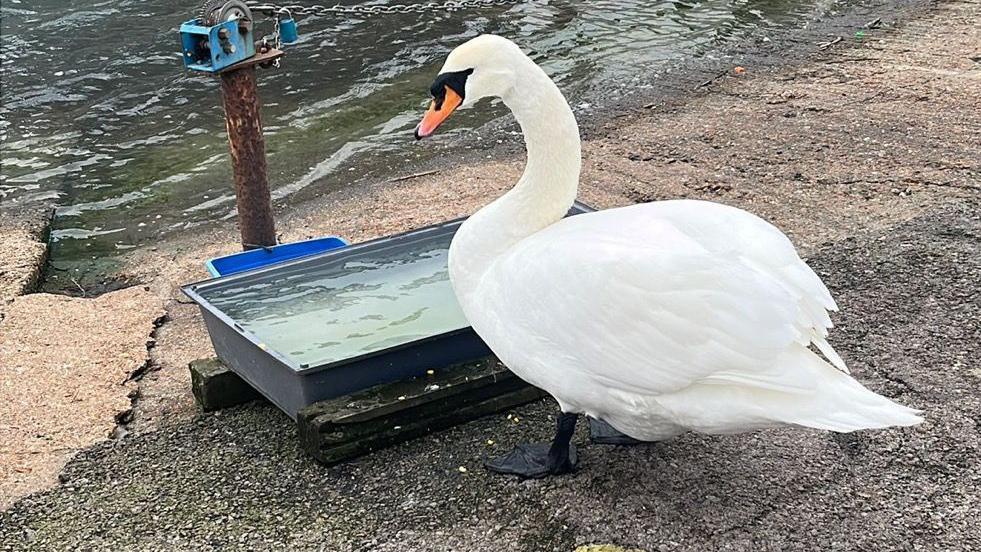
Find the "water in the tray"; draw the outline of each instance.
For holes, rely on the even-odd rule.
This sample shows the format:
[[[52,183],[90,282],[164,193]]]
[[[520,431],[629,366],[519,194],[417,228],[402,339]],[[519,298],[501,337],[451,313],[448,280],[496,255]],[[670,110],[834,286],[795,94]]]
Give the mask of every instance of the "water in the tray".
[[[448,279],[447,266],[448,243],[442,239],[421,244],[411,251],[381,252],[330,266],[317,266],[255,281],[248,285],[217,288],[204,293],[205,298],[244,328],[255,334],[265,347],[285,355],[300,365],[317,366],[374,352],[423,338],[459,329],[468,325],[458,305]]]

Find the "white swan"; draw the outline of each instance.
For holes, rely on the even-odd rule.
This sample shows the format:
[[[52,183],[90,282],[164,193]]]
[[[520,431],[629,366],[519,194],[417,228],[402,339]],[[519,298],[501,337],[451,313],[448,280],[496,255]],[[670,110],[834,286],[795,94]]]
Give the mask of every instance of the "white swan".
[[[563,218],[576,197],[581,161],[578,125],[563,95],[549,77],[510,40],[485,34],[458,47],[450,54],[432,88],[434,102],[416,130],[417,139],[431,134],[455,108],[488,96],[499,97],[513,111],[527,142],[528,157],[525,172],[513,189],[466,221],[451,244],[449,275],[465,315],[497,356],[519,377],[549,392],[561,406],[557,435],[551,446],[520,446],[507,457],[488,463],[490,469],[527,476],[563,473],[574,467],[569,444],[579,412],[600,419],[627,435],[643,441],[661,440],[689,430],[713,434],[734,433],[789,424],[842,432],[918,424],[918,412],[871,392],[847,374],[846,365],[825,339],[836,304],[818,276],[800,259],[788,238],[772,225],[746,211],[711,202],[687,200],[661,201]]]

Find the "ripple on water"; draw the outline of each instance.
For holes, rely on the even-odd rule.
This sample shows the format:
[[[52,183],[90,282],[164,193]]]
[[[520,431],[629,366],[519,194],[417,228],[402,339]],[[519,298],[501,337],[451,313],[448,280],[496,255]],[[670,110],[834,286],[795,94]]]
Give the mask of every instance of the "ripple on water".
[[[180,65],[178,26],[195,12],[200,1],[121,0],[69,3],[59,0],[22,0],[0,4],[0,70],[4,85],[0,124],[4,161],[0,167],[0,196],[4,204],[58,201],[54,255],[64,262],[112,252],[231,215],[231,183],[217,81],[209,76],[186,73]],[[433,75],[451,47],[480,33],[493,32],[514,38],[557,79],[572,100],[611,81],[623,81],[666,61],[705,54],[726,41],[757,29],[800,24],[816,13],[832,9],[836,4],[823,0],[752,2],[747,0],[675,1],[519,2],[509,7],[423,15],[407,14],[369,18],[301,18],[301,42],[289,48],[283,69],[263,72],[260,85],[267,133],[271,187],[277,201],[348,184],[351,178],[380,164],[361,167],[358,160],[385,157],[390,168],[420,155],[409,139]],[[473,112],[455,122],[457,130],[486,121]]]

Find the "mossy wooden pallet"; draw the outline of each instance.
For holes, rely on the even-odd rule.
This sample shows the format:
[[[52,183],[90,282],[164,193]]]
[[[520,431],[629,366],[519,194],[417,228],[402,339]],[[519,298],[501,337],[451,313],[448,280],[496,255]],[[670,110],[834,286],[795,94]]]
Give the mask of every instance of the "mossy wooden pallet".
[[[493,357],[478,361],[433,371],[430,375],[374,387],[353,394],[315,403],[300,410],[297,416],[298,431],[302,447],[318,461],[328,464],[336,463],[516,406],[542,398],[544,393],[519,379]],[[195,396],[206,411],[227,407],[259,398],[259,394],[215,359],[191,362],[192,379]]]

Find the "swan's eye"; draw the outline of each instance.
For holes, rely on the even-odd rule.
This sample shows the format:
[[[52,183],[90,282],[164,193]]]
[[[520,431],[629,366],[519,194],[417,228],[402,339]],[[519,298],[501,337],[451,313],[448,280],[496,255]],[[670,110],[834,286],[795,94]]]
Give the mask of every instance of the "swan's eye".
[[[433,98],[432,104],[415,131],[415,138],[419,139],[429,136],[448,118],[453,111],[463,103],[467,77],[474,72],[472,68],[463,71],[442,73],[437,77],[430,90]]]
[[[442,104],[445,99],[447,86],[454,91],[462,100],[465,96],[465,89],[467,77],[475,71],[472,68],[461,71],[441,73],[437,77],[430,89],[431,94],[435,101],[437,110],[441,108]]]

